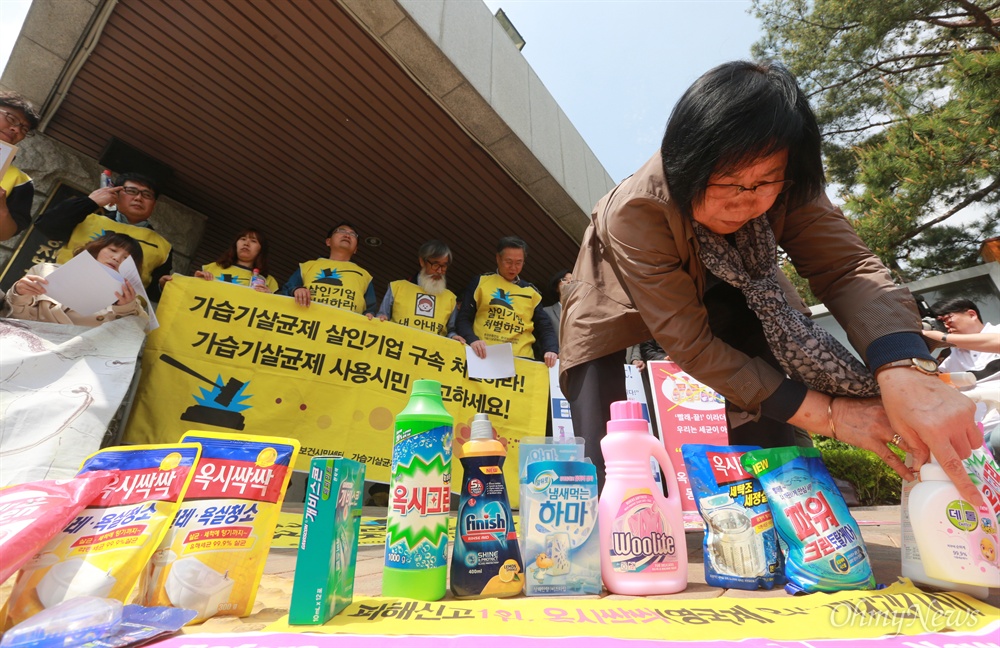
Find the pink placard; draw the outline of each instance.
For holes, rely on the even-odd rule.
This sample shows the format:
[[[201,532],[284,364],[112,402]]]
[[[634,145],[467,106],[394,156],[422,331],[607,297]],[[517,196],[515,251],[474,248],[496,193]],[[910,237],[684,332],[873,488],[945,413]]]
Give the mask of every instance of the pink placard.
[[[684,491],[682,499],[683,511],[696,513],[697,509],[681,454],[681,445],[688,443],[723,445],[728,444],[728,430],[725,418],[723,397],[682,371],[677,364],[667,361],[648,362],[648,368],[655,413],[660,434],[676,472],[679,484]]]

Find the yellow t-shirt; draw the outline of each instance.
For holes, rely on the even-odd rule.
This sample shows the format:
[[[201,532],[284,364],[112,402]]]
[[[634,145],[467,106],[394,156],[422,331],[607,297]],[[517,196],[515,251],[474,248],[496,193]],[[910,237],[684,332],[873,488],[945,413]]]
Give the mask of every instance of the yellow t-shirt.
[[[393,296],[393,304],[390,318],[392,322],[419,329],[443,336],[447,334],[447,323],[457,303],[456,295],[448,289],[437,295],[428,293],[412,282],[405,280],[390,282],[389,289]]]
[[[532,346],[535,340],[533,316],[535,307],[539,304],[542,298],[538,291],[530,286],[522,287],[508,281],[498,274],[482,275],[474,293],[477,310],[473,328],[475,335],[488,344],[497,344],[511,342],[515,356],[533,358]]]
[[[309,288],[311,300],[363,314],[365,306],[365,293],[372,279],[370,274],[355,263],[348,261],[338,261],[327,259],[319,259],[299,264],[304,287]]]
[[[154,270],[166,261],[171,250],[171,245],[166,239],[152,229],[117,222],[116,220],[97,214],[91,214],[75,227],[68,242],[59,250],[56,263],[62,264],[68,262],[72,257],[75,250],[107,232],[115,232],[125,234],[139,241],[143,252],[144,260],[141,275],[144,286],[148,287]]]
[[[249,287],[251,278],[253,273],[252,269],[248,269],[235,264],[225,268],[223,268],[215,262],[201,266],[203,271],[211,273],[217,281]],[[273,293],[277,292],[278,288],[277,282],[269,275],[264,275],[268,290]]]

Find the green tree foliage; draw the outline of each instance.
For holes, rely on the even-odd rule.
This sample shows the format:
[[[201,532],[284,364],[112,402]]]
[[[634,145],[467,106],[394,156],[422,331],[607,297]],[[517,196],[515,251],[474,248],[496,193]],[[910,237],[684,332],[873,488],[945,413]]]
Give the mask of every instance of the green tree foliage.
[[[782,60],[797,76],[812,103],[824,133],[824,153],[830,180],[843,188],[844,209],[861,236],[901,280],[906,281],[977,263],[978,257],[967,252],[980,242],[1000,216],[1000,0],[754,0],[752,12],[762,21],[766,36],[753,47],[755,57]],[[942,226],[949,218],[970,213],[982,215],[975,226],[962,228]]]

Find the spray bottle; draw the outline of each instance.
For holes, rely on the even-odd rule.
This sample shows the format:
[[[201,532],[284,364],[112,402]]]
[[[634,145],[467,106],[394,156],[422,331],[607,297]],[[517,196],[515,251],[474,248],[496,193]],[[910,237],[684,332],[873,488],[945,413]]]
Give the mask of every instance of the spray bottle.
[[[480,413],[472,419],[470,440],[462,446],[462,463],[464,475],[455,540],[451,564],[451,591],[458,598],[505,597],[519,594],[523,587],[523,566],[502,469],[506,456],[506,449],[494,436],[488,414]]]
[[[101,173],[100,184],[101,188],[114,187],[111,170],[107,169]],[[116,203],[113,202],[103,206],[106,211],[113,217],[116,215],[117,209]]]
[[[392,458],[382,595],[390,597],[402,597],[428,601],[440,600],[446,592],[447,568],[448,525],[450,508],[453,418],[442,405],[440,383],[432,380],[415,380],[409,403],[396,418]]]
[[[259,268],[254,268],[250,281],[250,287],[255,290],[259,288],[266,289],[267,285],[266,280],[260,273]]]
[[[641,404],[633,401],[619,401],[611,404],[611,417],[601,447],[606,465],[606,482],[599,500],[599,515],[602,580],[610,592],[628,595],[650,595],[674,593],[685,589],[687,584],[687,554],[682,515],[680,493],[669,456],[661,442],[648,433],[648,425],[642,414]],[[670,497],[663,497],[661,488],[654,480],[649,457],[657,458],[667,483]]]

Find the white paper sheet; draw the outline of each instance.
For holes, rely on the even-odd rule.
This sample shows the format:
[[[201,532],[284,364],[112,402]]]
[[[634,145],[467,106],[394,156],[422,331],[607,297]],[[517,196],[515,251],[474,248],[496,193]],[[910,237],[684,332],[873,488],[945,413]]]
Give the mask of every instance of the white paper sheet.
[[[515,376],[514,359],[511,343],[486,346],[486,359],[481,359],[476,355],[471,346],[466,347],[467,370],[469,378],[486,379],[494,379],[511,377]]]
[[[100,263],[88,253],[80,253],[47,276],[46,294],[66,306],[82,314],[89,315],[106,308],[117,300],[115,293],[120,291],[124,278],[118,273]]]

